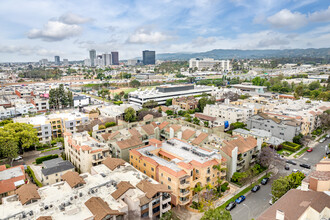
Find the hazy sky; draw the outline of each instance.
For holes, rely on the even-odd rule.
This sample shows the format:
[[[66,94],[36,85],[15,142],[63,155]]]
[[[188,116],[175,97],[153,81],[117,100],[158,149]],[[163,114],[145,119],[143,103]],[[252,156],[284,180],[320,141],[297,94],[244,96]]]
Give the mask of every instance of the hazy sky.
[[[137,1],[125,0],[0,0],[0,62],[17,61],[37,61],[44,58],[54,61],[54,55],[60,55],[61,59],[77,60],[88,58],[88,50],[94,48],[99,53],[114,51],[119,51],[120,59],[127,59],[141,56],[141,51],[146,49],[154,50],[158,53],[171,52],[190,52],[205,51],[213,49],[274,49],[297,48],[317,48],[330,46],[330,0],[319,1],[313,0],[172,0],[141,0]]]

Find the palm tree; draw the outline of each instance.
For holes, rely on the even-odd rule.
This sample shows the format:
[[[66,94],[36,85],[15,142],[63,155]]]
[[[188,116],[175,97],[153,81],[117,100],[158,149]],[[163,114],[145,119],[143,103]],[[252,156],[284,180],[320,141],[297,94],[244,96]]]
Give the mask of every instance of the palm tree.
[[[197,193],[198,199],[198,205],[200,202],[200,192],[204,190],[205,188],[206,187],[202,187],[200,183],[197,183],[193,189],[192,187],[193,192],[196,193]]]
[[[220,163],[218,165],[214,165],[213,168],[214,169],[215,169],[219,171],[219,175],[217,177],[217,191],[219,194],[219,198],[221,195],[221,187],[223,180],[221,180],[221,172],[228,170],[225,168],[221,168],[221,164]]]

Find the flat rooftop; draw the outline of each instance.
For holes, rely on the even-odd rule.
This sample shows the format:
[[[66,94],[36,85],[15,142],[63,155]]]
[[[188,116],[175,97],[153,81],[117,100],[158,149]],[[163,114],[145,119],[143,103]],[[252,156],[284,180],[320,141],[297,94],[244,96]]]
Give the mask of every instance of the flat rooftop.
[[[28,205],[22,205],[16,195],[10,196],[3,199],[3,203],[0,207],[0,219],[6,218],[13,215],[21,212],[28,213],[33,210],[33,217],[29,219],[35,219],[40,216],[52,216],[53,219],[67,220],[78,219],[86,219],[93,216],[93,215],[84,203],[92,197],[99,197],[105,201],[111,209],[127,213],[128,205],[121,200],[116,200],[110,195],[117,190],[116,185],[123,181],[129,181],[134,187],[142,180],[147,180],[154,184],[159,184],[127,163],[115,169],[113,171],[109,169],[103,164],[91,168],[97,173],[93,175],[86,173],[80,175],[86,183],[82,186],[77,188],[71,188],[66,181],[61,182],[40,188],[38,190],[41,199]],[[146,194],[136,187],[131,193],[125,195],[130,196],[133,200],[137,200]],[[65,204],[65,210],[61,210],[58,206]]]
[[[4,170],[0,172],[0,181],[11,179],[16,177],[23,176],[24,174],[21,168],[21,167],[18,166],[18,167],[11,168]]]

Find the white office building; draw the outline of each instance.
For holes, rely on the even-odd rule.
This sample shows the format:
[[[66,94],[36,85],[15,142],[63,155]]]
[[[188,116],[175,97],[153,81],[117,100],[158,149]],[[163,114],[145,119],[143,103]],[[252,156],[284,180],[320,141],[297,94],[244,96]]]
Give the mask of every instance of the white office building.
[[[200,59],[196,58],[194,58],[189,60],[189,68],[193,69],[197,68],[198,70],[202,70],[202,69],[206,70],[213,69],[217,69],[221,71],[231,71],[232,67],[229,60],[216,60],[209,58]]]
[[[135,104],[141,106],[145,103],[152,100],[157,102],[160,105],[164,105],[167,99],[177,98],[178,97],[191,96],[200,95],[204,93],[209,94],[211,94],[213,87],[209,86],[189,85],[185,84],[183,85],[165,85],[159,86],[150,90],[142,90],[140,89],[136,91],[129,93],[129,103],[131,104]]]

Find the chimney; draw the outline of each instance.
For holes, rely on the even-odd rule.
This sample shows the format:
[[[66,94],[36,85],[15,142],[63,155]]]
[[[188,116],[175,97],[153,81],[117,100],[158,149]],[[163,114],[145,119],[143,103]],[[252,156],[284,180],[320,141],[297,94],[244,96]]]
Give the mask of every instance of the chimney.
[[[285,220],[285,213],[284,212],[280,210],[276,210],[276,220]]]

